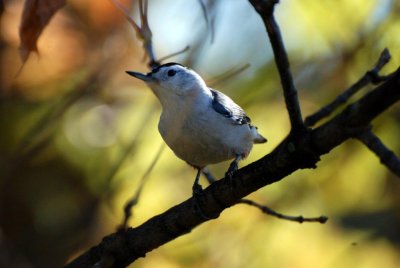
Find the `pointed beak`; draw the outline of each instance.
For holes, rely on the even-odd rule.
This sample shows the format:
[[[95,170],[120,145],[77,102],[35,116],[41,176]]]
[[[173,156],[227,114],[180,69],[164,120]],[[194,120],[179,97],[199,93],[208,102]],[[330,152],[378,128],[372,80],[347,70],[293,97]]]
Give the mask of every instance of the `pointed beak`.
[[[132,76],[145,82],[153,82],[154,80],[154,78],[149,74],[143,74],[138,72],[130,71],[126,71],[126,73]]]

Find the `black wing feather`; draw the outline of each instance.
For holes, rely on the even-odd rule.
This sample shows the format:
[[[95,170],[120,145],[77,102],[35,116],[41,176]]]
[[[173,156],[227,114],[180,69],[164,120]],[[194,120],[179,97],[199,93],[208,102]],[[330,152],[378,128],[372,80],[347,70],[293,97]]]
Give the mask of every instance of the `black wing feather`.
[[[242,108],[232,101],[229,97],[224,94],[220,92],[210,88],[213,98],[212,102],[212,106],[215,111],[232,120],[233,123],[242,125],[243,124],[249,124],[251,123],[251,119],[247,116]]]

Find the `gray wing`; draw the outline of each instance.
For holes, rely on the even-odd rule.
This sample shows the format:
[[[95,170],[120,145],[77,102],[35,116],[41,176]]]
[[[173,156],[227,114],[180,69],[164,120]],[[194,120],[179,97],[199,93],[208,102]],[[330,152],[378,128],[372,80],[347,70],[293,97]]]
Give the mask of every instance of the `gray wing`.
[[[222,93],[216,90],[209,88],[211,92],[213,97],[212,104],[212,108],[218,113],[232,120],[232,123],[241,125],[244,124],[249,124],[251,123],[251,119],[247,116],[242,108],[231,100],[229,97]]]

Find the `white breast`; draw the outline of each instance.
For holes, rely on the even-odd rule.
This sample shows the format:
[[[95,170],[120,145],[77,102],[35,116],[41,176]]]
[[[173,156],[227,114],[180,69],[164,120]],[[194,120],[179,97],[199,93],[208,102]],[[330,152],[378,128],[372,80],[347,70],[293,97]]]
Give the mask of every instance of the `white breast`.
[[[202,168],[209,164],[213,164],[232,159],[238,155],[247,156],[252,148],[254,137],[248,124],[242,125],[233,124],[231,120],[216,112],[211,107],[211,101],[207,99],[196,99],[190,104],[186,103],[180,105],[178,104],[163,110],[159,124],[159,131],[164,140],[177,156],[183,160],[196,167]],[[202,103],[195,103],[201,101]],[[206,101],[210,103],[203,103]]]

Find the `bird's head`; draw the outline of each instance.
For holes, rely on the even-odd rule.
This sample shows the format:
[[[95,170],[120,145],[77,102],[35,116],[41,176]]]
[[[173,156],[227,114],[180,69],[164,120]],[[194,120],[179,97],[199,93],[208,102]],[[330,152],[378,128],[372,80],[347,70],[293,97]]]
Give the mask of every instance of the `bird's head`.
[[[144,74],[132,71],[127,71],[128,74],[145,82],[150,87],[163,104],[164,99],[168,98],[183,97],[197,94],[207,88],[204,81],[196,72],[177,63],[167,63],[154,68],[151,72]]]

